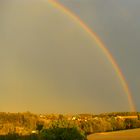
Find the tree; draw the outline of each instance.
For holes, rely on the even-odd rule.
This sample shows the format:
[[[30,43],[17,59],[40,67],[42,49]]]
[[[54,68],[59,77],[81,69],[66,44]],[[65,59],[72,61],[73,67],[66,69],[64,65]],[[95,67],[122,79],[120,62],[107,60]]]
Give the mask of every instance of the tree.
[[[36,131],[37,129],[40,134],[40,132],[43,128],[44,125],[42,124],[44,123],[38,122],[36,124]]]
[[[50,127],[50,128],[42,130],[41,133],[40,133],[43,138],[47,140],[87,140],[86,136],[82,131],[81,132],[79,128],[78,130],[78,127],[70,125],[69,122],[65,122],[67,121],[63,122],[63,120],[61,123],[60,119],[58,122],[53,123]]]
[[[42,132],[43,139],[44,138],[48,140],[86,140],[86,137],[78,131],[78,129],[74,127],[72,128],[63,128],[57,127],[59,128],[54,128],[44,129]]]

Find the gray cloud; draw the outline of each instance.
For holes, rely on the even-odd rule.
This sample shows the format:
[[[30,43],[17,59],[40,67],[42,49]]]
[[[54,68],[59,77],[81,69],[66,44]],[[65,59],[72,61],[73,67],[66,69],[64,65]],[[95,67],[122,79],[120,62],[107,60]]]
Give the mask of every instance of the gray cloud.
[[[1,67],[0,72],[0,90],[1,94],[0,103],[0,109],[3,111],[24,111],[29,110],[35,112],[57,112],[61,113],[78,112],[78,113],[85,112],[85,113],[89,112],[96,113],[110,111],[128,111],[129,107],[127,97],[118,77],[106,56],[105,55],[91,36],[90,36],[74,21],[65,14],[57,9],[53,8],[53,6],[46,1],[37,1],[32,3],[13,0],[12,2],[6,1],[1,10],[2,28],[2,32],[0,32],[1,41],[0,56],[1,56],[0,63]]]

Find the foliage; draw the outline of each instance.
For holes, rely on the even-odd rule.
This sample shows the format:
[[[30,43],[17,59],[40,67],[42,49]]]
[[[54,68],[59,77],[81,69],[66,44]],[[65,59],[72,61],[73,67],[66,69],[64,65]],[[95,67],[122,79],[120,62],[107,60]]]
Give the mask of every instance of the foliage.
[[[60,117],[59,115],[59,119],[55,121],[52,121],[49,128],[47,129],[45,129],[41,131],[41,135],[48,140],[86,140],[86,136],[84,132],[84,131],[81,130],[75,123],[68,121],[63,117],[62,116]]]
[[[75,140],[73,139],[80,140],[86,140],[86,137],[79,132],[77,128],[73,127],[74,128],[61,128],[57,127],[59,128],[53,128],[45,129],[42,133],[43,137],[47,139],[48,140]]]
[[[51,114],[40,115],[29,113],[31,112],[17,113],[10,113],[0,112],[0,135],[7,135],[7,137],[12,136],[8,134],[14,134],[16,133],[20,135],[29,135],[33,133],[40,134],[37,132],[43,132],[40,130],[44,129],[48,131],[48,129],[57,128],[61,128],[60,132],[61,130],[62,132],[62,128],[68,129],[71,128],[76,128],[82,135],[86,134],[86,135],[98,132],[102,132],[120,130],[136,128],[140,128],[140,113],[138,112],[124,112],[110,113],[98,114],[100,115],[85,114],[73,115]],[[139,116],[133,119],[132,119],[128,117],[128,118],[125,116]],[[124,118],[119,116],[123,116],[127,118],[124,119],[122,119]],[[71,131],[73,130],[68,130]]]
[[[37,135],[33,134],[29,135],[22,135],[24,136],[20,135],[19,135],[15,133],[16,134],[14,134],[0,135],[0,140],[40,140]]]
[[[86,135],[84,135],[84,133],[78,129],[78,127],[71,124],[65,120],[63,120],[59,121],[61,120],[53,122],[51,126],[50,127],[50,128],[42,130],[41,134],[43,138],[45,138],[47,140],[86,140]]]
[[[41,122],[37,122],[36,125],[36,130],[38,130],[40,132],[43,128],[43,123]]]

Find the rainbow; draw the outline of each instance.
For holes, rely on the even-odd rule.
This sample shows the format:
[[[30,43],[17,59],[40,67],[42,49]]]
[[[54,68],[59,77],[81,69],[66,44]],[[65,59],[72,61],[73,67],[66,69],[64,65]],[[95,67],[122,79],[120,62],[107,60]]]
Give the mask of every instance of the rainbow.
[[[64,6],[59,2],[55,0],[48,0],[53,6],[54,7],[60,10],[67,15],[77,22],[79,25],[80,26],[94,39],[100,48],[106,56],[112,65],[116,73],[117,74],[124,89],[127,97],[128,98],[128,102],[130,106],[130,110],[134,112],[136,111],[131,92],[127,84],[124,76],[118,65],[114,59],[112,55],[106,47],[101,40],[96,34],[96,33],[91,30],[80,18],[73,13],[67,8]]]

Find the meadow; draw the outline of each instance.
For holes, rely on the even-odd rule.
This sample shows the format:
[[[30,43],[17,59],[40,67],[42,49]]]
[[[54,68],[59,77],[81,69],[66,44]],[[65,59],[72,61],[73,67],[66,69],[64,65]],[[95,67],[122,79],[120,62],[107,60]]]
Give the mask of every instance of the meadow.
[[[88,136],[88,140],[140,140],[140,129],[133,129],[129,130],[124,130],[112,132],[108,132],[100,133],[92,134]]]

